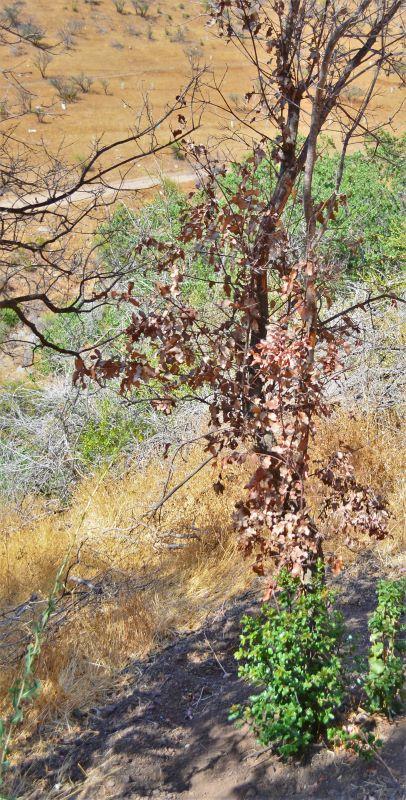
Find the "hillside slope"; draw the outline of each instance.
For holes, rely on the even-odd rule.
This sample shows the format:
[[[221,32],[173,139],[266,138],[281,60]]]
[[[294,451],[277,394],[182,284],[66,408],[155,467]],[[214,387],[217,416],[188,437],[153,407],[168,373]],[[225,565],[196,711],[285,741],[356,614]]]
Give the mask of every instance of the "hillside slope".
[[[179,639],[147,660],[131,663],[123,675],[124,685],[121,691],[112,692],[107,703],[78,713],[77,726],[40,758],[29,755],[23,765],[32,787],[24,796],[32,800],[76,798],[80,800],[114,800],[154,798],[158,800],[255,800],[308,800],[399,800],[402,796],[404,723],[379,722],[379,735],[385,740],[379,760],[369,763],[349,755],[316,747],[308,759],[300,764],[284,763],[259,747],[247,729],[237,730],[227,719],[230,706],[247,698],[249,691],[237,678],[233,655],[238,639],[240,614],[254,611],[259,606],[253,591],[210,616],[203,628]],[[343,573],[336,583],[350,633],[359,637],[362,649],[367,642],[366,615],[374,606],[374,585],[381,568],[370,554]]]
[[[46,0],[38,0],[35,7],[24,3],[20,12],[22,18],[30,18],[44,30],[44,41],[52,47],[52,59],[41,78],[37,50],[25,44],[9,47],[2,69],[11,69],[16,78],[31,94],[30,103],[33,112],[25,115],[21,123],[21,132],[28,141],[38,146],[42,141],[53,153],[59,148],[75,162],[83,161],[94,137],[104,134],[106,142],[120,137],[133,125],[145,94],[149,94],[155,118],[177,94],[191,72],[191,63],[206,65],[223,81],[222,90],[228,102],[237,109],[252,84],[246,62],[233,46],[216,37],[214,28],[208,28],[203,1],[194,0],[184,3],[173,0],[152,0],[145,18],[137,14],[130,0],[124,2],[123,13],[118,13],[113,0],[74,0],[63,5]],[[375,104],[375,123],[387,122],[401,104],[402,90],[398,76],[381,76],[379,96]],[[81,75],[91,80],[91,85],[86,93],[79,91],[75,102],[63,102],[51,82],[60,76],[65,81]],[[194,136],[201,141],[219,131],[224,135],[224,121],[212,113],[206,113],[200,131]],[[360,77],[347,100],[353,109],[360,104],[368,78],[366,74]],[[11,90],[8,76],[5,71],[0,78],[0,98],[6,106]],[[406,116],[402,112],[393,121],[393,130],[402,130]],[[174,153],[164,157],[164,167],[173,168]],[[46,110],[42,123],[35,111],[37,106]],[[139,166],[142,172],[156,163],[151,160]]]

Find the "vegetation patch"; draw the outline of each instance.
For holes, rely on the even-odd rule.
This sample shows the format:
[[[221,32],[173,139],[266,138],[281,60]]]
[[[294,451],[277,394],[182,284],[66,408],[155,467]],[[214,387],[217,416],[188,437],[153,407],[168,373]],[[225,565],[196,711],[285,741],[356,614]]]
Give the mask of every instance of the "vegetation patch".
[[[275,604],[265,603],[259,616],[242,618],[243,630],[235,657],[240,663],[238,675],[252,685],[261,687],[261,693],[251,696],[246,706],[233,709],[229,719],[240,719],[249,723],[260,743],[265,746],[272,744],[279,754],[286,757],[303,753],[326,732],[337,714],[345,696],[342,659],[340,655],[340,645],[343,633],[343,616],[333,608],[333,594],[325,585],[323,566],[320,562],[312,581],[304,590],[299,581],[284,571],[280,576],[280,589],[275,597]]]
[[[379,712],[391,717],[402,709],[402,700],[401,695],[405,680],[404,663],[402,656],[406,648],[405,642],[401,635],[406,630],[401,625],[401,619],[405,612],[406,579],[396,580],[380,580],[377,592],[378,600],[377,608],[369,620],[370,642],[370,649],[368,663],[369,669],[364,686],[367,702],[367,706],[372,713]]]
[[[85,424],[78,439],[78,455],[86,466],[102,465],[106,463],[112,463],[123,455],[133,443],[142,441],[147,432],[145,425],[137,426],[135,422],[124,415],[120,414],[120,410],[107,399],[104,399],[98,404],[98,419],[91,418]],[[151,429],[147,433],[151,434]]]
[[[19,319],[16,313],[11,309],[4,308],[6,309],[0,309],[0,344],[6,339],[9,332],[19,323]]]
[[[345,156],[341,191],[343,202],[330,222],[322,250],[329,261],[333,260],[345,269],[347,277],[375,282],[401,273],[406,256],[405,247],[406,236],[405,227],[404,187],[406,179],[406,136],[398,137],[383,132],[379,145],[372,146],[366,137],[363,148]],[[313,188],[315,204],[322,204],[333,194],[341,156],[331,140],[324,140],[314,169]],[[284,223],[289,233],[292,248],[301,251],[305,228],[302,205],[298,200],[303,189],[303,182],[299,181],[297,193],[288,203],[284,216]],[[276,181],[272,153],[264,151],[262,162],[255,169],[255,181],[263,198],[270,196]],[[238,187],[239,165],[230,168],[222,183],[226,198],[234,196]]]

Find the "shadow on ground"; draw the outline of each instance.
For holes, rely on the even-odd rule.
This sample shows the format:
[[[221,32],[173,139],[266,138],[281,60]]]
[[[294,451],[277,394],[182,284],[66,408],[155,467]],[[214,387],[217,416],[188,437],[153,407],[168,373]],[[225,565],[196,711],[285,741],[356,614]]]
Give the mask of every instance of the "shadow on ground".
[[[333,753],[322,746],[314,750],[305,764],[284,764],[269,752],[259,749],[249,731],[235,729],[227,720],[230,705],[245,700],[250,690],[237,679],[233,654],[236,648],[241,615],[259,608],[253,592],[210,618],[204,628],[180,639],[147,661],[133,663],[128,669],[129,685],[121,695],[82,716],[75,734],[56,744],[44,758],[28,756],[23,765],[23,784],[16,777],[15,786],[18,796],[37,800],[47,798],[77,798],[81,800],[114,800],[154,798],[164,800],[303,800],[399,800],[404,797],[401,787],[404,754],[401,724],[381,723],[385,743],[378,760],[368,763],[349,755]],[[376,563],[369,557],[346,571],[337,581],[340,601],[346,616],[349,631],[363,648],[367,640],[366,615],[373,608],[377,575]]]

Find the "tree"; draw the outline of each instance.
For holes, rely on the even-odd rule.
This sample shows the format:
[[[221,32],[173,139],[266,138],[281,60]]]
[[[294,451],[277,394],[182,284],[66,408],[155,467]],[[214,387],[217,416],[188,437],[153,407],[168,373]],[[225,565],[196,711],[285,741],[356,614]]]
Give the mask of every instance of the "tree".
[[[331,413],[325,394],[326,383],[333,377],[356,329],[347,312],[328,315],[333,279],[331,266],[318,247],[323,235],[345,197],[339,194],[345,156],[353,136],[368,133],[378,143],[380,126],[366,119],[382,71],[398,69],[398,0],[385,4],[368,0],[351,9],[338,2],[303,0],[253,2],[249,0],[222,0],[210,3],[210,20],[224,40],[239,48],[256,80],[246,97],[246,114],[230,106],[219,83],[211,82],[208,101],[217,113],[239,124],[237,137],[249,136],[253,154],[235,168],[237,190],[227,191],[227,168],[203,146],[190,143],[184,148],[200,173],[202,189],[185,215],[178,241],[166,244],[148,239],[137,247],[138,269],[127,288],[114,294],[116,301],[133,306],[132,322],[124,333],[125,349],[120,357],[95,350],[91,361],[76,359],[75,381],[118,379],[121,393],[128,398],[142,385],[142,400],[167,413],[182,402],[197,398],[208,407],[209,429],[205,436],[208,456],[221,470],[214,489],[223,492],[221,469],[227,462],[248,463],[252,469],[246,496],[237,504],[235,517],[244,553],[255,555],[254,570],[267,575],[273,562],[308,582],[322,551],[322,534],[311,515],[308,502],[309,447],[317,418]],[[355,530],[360,528],[381,539],[386,533],[387,511],[385,501],[357,483],[349,454],[345,449],[331,456],[330,463],[318,471],[318,478],[331,490],[325,505],[333,507],[350,542]],[[313,174],[323,131],[332,121],[341,133],[342,149],[335,189],[329,200],[317,205],[312,194]],[[285,212],[295,201],[303,204],[305,226],[301,256],[290,251]],[[361,77],[370,81],[357,111],[345,101],[345,90]],[[207,299],[204,309],[190,302],[189,282],[205,282]],[[270,172],[269,193],[265,201],[258,192],[257,169],[265,160]],[[142,273],[154,280],[154,288],[146,298],[136,291]],[[396,301],[394,293],[387,289],[378,295]],[[276,584],[269,578],[269,592]],[[378,299],[372,296],[362,306]]]
[[[95,228],[107,214],[108,208],[115,203],[130,168],[136,163],[158,153],[196,128],[199,115],[196,104],[193,109],[188,108],[200,76],[194,76],[187,86],[156,120],[146,97],[139,111],[134,126],[123,139],[110,142],[99,139],[93,142],[86,157],[79,164],[70,162],[65,158],[63,141],[56,152],[50,152],[45,142],[31,145],[22,134],[20,124],[31,110],[20,102],[23,93],[30,95],[21,84],[19,77],[10,70],[4,73],[8,84],[8,100],[0,124],[0,153],[2,186],[0,202],[0,313],[13,313],[37,344],[74,355],[75,351],[62,349],[48,339],[41,329],[41,317],[45,310],[54,314],[85,314],[102,303],[126,271],[123,267],[120,272],[103,269],[97,256],[98,247],[92,239]],[[19,15],[19,4],[15,4],[0,24],[0,48],[18,43],[35,48],[38,63],[47,61],[51,51],[56,53],[58,45],[52,48],[27,35]],[[56,108],[41,108],[41,113],[57,114]]]

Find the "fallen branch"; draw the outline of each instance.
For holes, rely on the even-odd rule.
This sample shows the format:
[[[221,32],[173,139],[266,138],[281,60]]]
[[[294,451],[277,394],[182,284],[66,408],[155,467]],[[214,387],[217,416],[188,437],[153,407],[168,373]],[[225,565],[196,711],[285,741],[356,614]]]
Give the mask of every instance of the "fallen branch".
[[[202,469],[211,461],[213,460],[215,456],[211,455],[204,461],[194,470],[188,475],[169,492],[156,504],[153,506],[142,515],[141,519],[145,517],[150,515],[154,516],[157,511],[179,490],[195,476]]]

